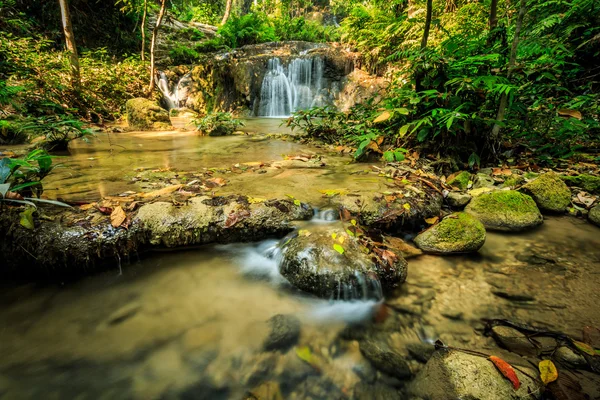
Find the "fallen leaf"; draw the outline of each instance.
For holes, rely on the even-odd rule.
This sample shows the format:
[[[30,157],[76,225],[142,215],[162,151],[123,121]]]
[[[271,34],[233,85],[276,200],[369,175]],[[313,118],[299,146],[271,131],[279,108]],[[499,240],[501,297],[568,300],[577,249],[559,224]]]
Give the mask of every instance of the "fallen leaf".
[[[20,225],[26,228],[26,229],[33,230],[35,229],[35,227],[33,219],[33,213],[35,212],[35,208],[33,207],[29,207],[19,214],[21,218],[20,219]]]
[[[116,206],[110,215],[111,225],[115,228],[119,227],[122,223],[126,220],[127,216],[125,212],[121,206]]]
[[[8,191],[5,196],[6,199],[18,200],[22,200],[24,199],[23,196],[18,193],[14,192]]]
[[[251,215],[249,211],[245,210],[241,210],[236,212],[232,211],[225,222],[224,226],[225,228],[229,228],[233,226],[237,223],[245,219]]]
[[[566,116],[578,119],[579,120],[583,119],[582,118],[582,113],[576,110],[566,109],[559,109],[558,111],[558,115],[562,116]]]
[[[103,214],[108,215],[112,214],[113,210],[113,208],[111,207],[97,206],[96,208]]]
[[[334,250],[338,252],[340,254],[344,254],[344,248],[339,244],[335,243],[333,246]]]
[[[397,257],[395,253],[391,251],[387,250],[382,250],[380,254],[381,257],[383,261],[385,261],[390,268],[394,266],[397,260]]]
[[[590,207],[595,201],[595,197],[593,197],[587,196],[587,193],[583,192],[579,192],[577,195],[577,199],[583,204],[587,207]]]
[[[439,217],[437,216],[433,216],[435,217],[427,218],[426,217],[425,222],[430,225],[433,225],[437,223],[439,219]]]
[[[170,186],[157,190],[151,192],[145,193],[140,194],[140,197],[145,198],[154,198],[163,196],[174,192],[180,189],[183,185],[179,184],[178,185],[174,185]]]
[[[540,377],[542,381],[545,385],[558,379],[558,372],[555,365],[551,360],[541,360],[538,366],[540,373]]]
[[[492,168],[492,174],[493,176],[504,175],[512,175],[512,171],[510,169],[496,168]]]
[[[103,198],[103,199],[108,201],[122,203],[122,202],[126,202],[126,203],[134,201],[134,198],[132,197],[111,196],[107,196]]]
[[[377,307],[373,317],[374,322],[377,323],[382,323],[386,321],[390,315],[389,308],[385,303],[383,303]]]
[[[502,374],[512,383],[515,390],[519,389],[520,385],[520,382],[514,370],[510,364],[498,357],[494,356],[489,356],[489,359]]]
[[[573,344],[581,351],[587,354],[592,356],[596,356],[597,355],[593,348],[589,345],[585,343],[573,340]]]
[[[374,119],[373,123],[377,124],[388,120],[391,116],[391,114],[389,111],[385,111],[382,113]]]
[[[211,178],[206,181],[208,187],[212,188],[217,187],[221,187],[225,185],[226,185],[226,183],[225,179],[218,177],[216,178]]]
[[[600,348],[600,329],[590,326],[585,326],[582,331],[583,341],[591,346],[595,348]]]
[[[409,203],[405,203],[404,205],[403,203],[403,208],[407,210],[408,212],[411,208]]]
[[[89,204],[84,204],[80,206],[79,207],[80,210],[85,211],[86,211],[93,208],[98,204],[96,203],[87,203]]]
[[[312,367],[319,371],[320,371],[319,362],[318,357],[314,356],[312,352],[308,346],[303,346],[299,347],[296,347],[295,350],[296,355],[302,360],[307,363]]]

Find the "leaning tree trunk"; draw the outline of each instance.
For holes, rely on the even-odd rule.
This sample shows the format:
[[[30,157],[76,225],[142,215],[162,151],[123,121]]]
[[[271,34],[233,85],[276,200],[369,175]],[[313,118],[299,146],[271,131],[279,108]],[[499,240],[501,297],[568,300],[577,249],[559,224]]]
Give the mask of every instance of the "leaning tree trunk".
[[[141,27],[142,44],[141,45],[141,60],[145,62],[145,50],[146,34],[146,30],[147,8],[147,0],[144,0],[143,9],[143,13]]]
[[[520,10],[517,18],[514,36],[512,43],[508,67],[507,78],[510,78],[516,63],[516,55],[519,42],[523,19],[526,12],[526,0],[520,0]],[[501,127],[498,123],[504,120],[504,117],[508,101],[508,97],[506,93],[503,93],[500,100],[500,103],[496,119],[497,123],[494,124],[491,134],[490,139],[493,149],[500,140],[499,136]]]
[[[432,14],[432,0],[427,0],[427,4],[426,19],[421,44],[421,49],[425,49],[427,45],[428,38],[431,24]]]
[[[71,76],[73,88],[77,91],[79,91],[81,84],[80,73],[80,69],[78,55],[74,36],[72,26],[67,0],[59,0],[59,7],[60,5],[62,23],[66,42],[66,48],[69,53]]]
[[[224,25],[227,21],[230,15],[231,11],[232,4],[232,0],[227,0],[226,5],[225,12],[222,21],[221,20],[221,25]]]
[[[487,43],[488,46],[492,44],[492,32],[497,26],[497,10],[498,0],[491,0],[491,4],[488,24],[489,26],[489,30],[488,34]]]
[[[155,50],[157,37],[160,26],[165,13],[166,5],[167,0],[161,0],[161,6],[157,20],[152,33],[151,43],[150,50],[150,79],[148,91],[151,93],[153,91],[155,84]]]

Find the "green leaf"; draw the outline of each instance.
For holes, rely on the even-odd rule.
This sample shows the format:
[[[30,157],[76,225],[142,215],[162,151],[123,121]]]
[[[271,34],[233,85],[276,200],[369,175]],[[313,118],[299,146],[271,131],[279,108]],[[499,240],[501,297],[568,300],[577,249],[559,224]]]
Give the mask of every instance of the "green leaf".
[[[406,108],[399,108],[395,109],[396,112],[402,115],[407,115],[409,114],[409,110]]]
[[[403,125],[399,130],[398,134],[401,138],[406,135],[406,132],[407,134],[409,127],[410,129],[410,124],[405,124],[407,125]]]
[[[334,250],[335,250],[340,254],[344,254],[345,250],[344,249],[342,246],[336,243],[333,246]]]
[[[310,364],[312,364],[313,358],[312,352],[308,346],[303,346],[299,347],[296,347],[295,351],[298,357],[302,360]]]
[[[399,162],[404,160],[405,158],[405,157],[404,153],[400,151],[397,151],[393,153],[395,160]]]
[[[596,353],[593,348],[589,345],[585,343],[573,340],[573,344],[577,347],[577,349],[587,354],[592,356],[596,356]]]
[[[35,208],[29,207],[24,210],[24,211],[20,213],[20,225],[30,230],[34,230],[35,227],[33,219],[33,213],[35,210]]]
[[[2,184],[6,182],[11,173],[11,160],[8,158],[4,158],[0,160],[0,184]]]
[[[383,154],[383,156],[384,160],[388,162],[392,162],[396,160],[395,159],[394,152],[390,151],[385,151]]]

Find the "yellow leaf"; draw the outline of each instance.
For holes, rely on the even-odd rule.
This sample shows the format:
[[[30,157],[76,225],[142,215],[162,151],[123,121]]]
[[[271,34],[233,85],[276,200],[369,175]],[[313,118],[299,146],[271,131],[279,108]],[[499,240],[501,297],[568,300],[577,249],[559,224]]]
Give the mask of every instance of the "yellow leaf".
[[[432,225],[438,222],[439,218],[438,216],[433,216],[435,217],[427,218],[426,217],[425,222],[430,225]]]
[[[337,240],[340,244],[343,244],[345,240],[345,236],[340,235]]]
[[[303,236],[307,237],[311,235],[312,233],[310,231],[302,229],[303,230],[299,230],[298,233],[299,236]]]
[[[407,210],[408,211],[409,211],[411,207],[410,208],[410,204],[406,203],[404,205],[403,203],[403,208]]]
[[[247,197],[247,199],[250,204],[263,203],[267,200],[266,199],[260,198]]]
[[[116,206],[113,210],[110,216],[111,224],[112,226],[116,228],[120,226],[126,219],[127,217],[125,212],[121,206]]]
[[[558,372],[553,362],[549,360],[541,360],[538,366],[540,373],[540,377],[544,384],[547,384],[554,381],[558,380]]]
[[[351,225],[355,226],[357,225],[357,221],[354,219],[353,219],[350,221]]]
[[[174,185],[166,187],[161,189],[146,193],[142,193],[140,196],[144,198],[151,198],[163,196],[174,192],[181,188],[184,185],[178,184],[180,185]]]
[[[334,239],[334,241],[337,237],[337,235],[335,232],[331,234],[332,239]]]
[[[338,253],[343,254],[344,254],[344,248],[340,245],[336,243],[336,244],[333,245],[334,251],[335,249]]]
[[[583,119],[582,118],[582,113],[576,110],[564,109],[559,109],[557,113],[561,116],[566,116],[578,119],[579,120]]]
[[[377,116],[373,122],[376,124],[379,123],[386,121],[391,117],[391,113],[389,111],[385,111],[378,116]]]

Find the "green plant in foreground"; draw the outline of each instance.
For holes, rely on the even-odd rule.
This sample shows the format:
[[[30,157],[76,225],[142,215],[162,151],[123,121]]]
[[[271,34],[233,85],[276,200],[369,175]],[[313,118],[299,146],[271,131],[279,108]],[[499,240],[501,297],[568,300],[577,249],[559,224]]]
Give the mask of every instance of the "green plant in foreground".
[[[194,120],[197,130],[208,136],[223,136],[231,134],[240,127],[244,125],[241,120],[233,118],[232,113],[222,112],[214,112],[198,118]]]

